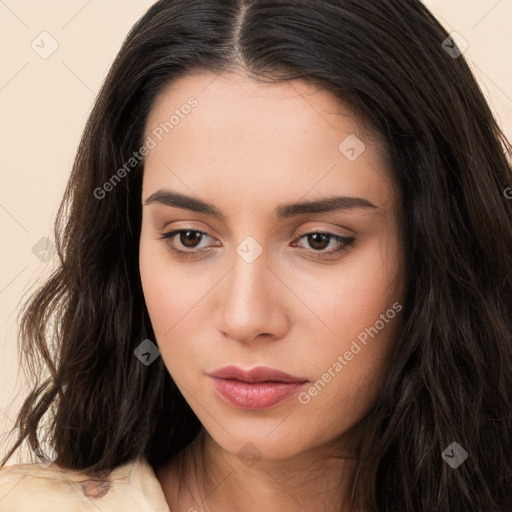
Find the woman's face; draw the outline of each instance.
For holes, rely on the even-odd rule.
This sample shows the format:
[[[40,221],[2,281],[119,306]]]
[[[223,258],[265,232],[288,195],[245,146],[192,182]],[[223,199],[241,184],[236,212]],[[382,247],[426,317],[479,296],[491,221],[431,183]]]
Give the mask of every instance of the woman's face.
[[[145,299],[162,359],[191,408],[214,440],[228,452],[239,453],[250,446],[259,456],[274,459],[296,455],[343,438],[374,406],[400,326],[403,285],[403,257],[397,223],[398,193],[385,162],[384,147],[362,136],[350,111],[341,108],[333,96],[302,81],[267,85],[233,74],[214,75],[204,71],[176,80],[157,100],[146,125],[147,151],[142,188],[143,217],[140,244],[140,270]],[[267,367],[262,372],[248,372],[255,367]],[[162,233],[179,232],[163,240]],[[267,368],[290,374],[285,377]]]

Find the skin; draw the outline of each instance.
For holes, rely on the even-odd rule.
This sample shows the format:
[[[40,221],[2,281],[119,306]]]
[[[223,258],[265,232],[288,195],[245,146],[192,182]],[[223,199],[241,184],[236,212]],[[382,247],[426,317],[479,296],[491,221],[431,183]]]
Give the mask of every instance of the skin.
[[[236,73],[195,72],[172,83],[157,99],[147,122],[146,136],[193,95],[199,104],[146,155],[142,194],[143,214],[140,244],[140,272],[145,299],[163,362],[204,427],[204,434],[156,473],[172,511],[262,511],[345,510],[362,422],[376,401],[393,347],[401,328],[401,315],[388,322],[306,405],[295,396],[264,410],[241,410],[224,403],[213,388],[207,373],[231,363],[247,369],[262,365],[307,378],[311,386],[349,350],[353,341],[404,296],[403,251],[398,232],[398,192],[387,164],[383,143],[362,133],[352,111],[328,92],[302,81],[274,84],[260,83]],[[304,214],[278,220],[274,212],[279,204],[324,198],[333,194],[363,198],[377,207]],[[224,221],[213,216],[155,202],[145,205],[147,198],[161,188],[209,201],[226,216]],[[337,147],[351,133],[365,143],[365,151],[352,162]],[[250,264],[237,253],[237,246],[251,235],[263,250]],[[191,242],[181,235],[162,241],[160,234],[176,229],[205,231],[208,235]],[[346,247],[332,238],[318,241],[304,235],[326,231],[356,240]],[[193,257],[182,259],[171,252],[171,244],[184,251],[197,251]],[[204,463],[194,476],[191,463],[194,455]],[[245,449],[255,453],[251,463],[239,456]],[[184,473],[184,486],[178,491],[177,481],[181,469]]]

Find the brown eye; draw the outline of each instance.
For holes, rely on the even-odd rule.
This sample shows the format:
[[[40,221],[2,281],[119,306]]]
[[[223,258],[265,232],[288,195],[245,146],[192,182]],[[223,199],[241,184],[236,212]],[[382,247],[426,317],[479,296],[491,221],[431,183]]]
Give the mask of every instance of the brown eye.
[[[299,240],[305,239],[308,245],[311,249],[305,248],[309,253],[316,257],[328,256],[345,251],[352,245],[355,240],[355,237],[345,237],[334,233],[324,232],[313,232],[302,235]],[[332,241],[334,241],[334,247],[329,250],[325,250],[328,248]]]
[[[210,251],[211,247],[207,246],[200,247],[199,244],[206,238],[211,238],[208,234],[202,231],[194,229],[178,229],[165,233],[161,233],[159,238],[165,241],[165,243],[171,252],[178,256],[183,258],[196,256]]]
[[[326,248],[329,244],[330,240],[330,236],[324,233],[312,233],[307,235],[307,240],[309,244],[313,249],[318,250],[322,250]]]
[[[182,245],[189,248],[196,248],[196,242],[200,242],[202,238],[203,234],[201,232],[194,230],[188,230],[179,232],[179,240]]]

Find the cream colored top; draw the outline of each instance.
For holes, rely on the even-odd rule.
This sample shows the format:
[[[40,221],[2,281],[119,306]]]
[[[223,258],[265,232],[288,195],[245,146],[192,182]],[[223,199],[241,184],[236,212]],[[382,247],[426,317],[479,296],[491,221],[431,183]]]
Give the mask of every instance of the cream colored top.
[[[104,472],[92,477],[78,470],[65,470],[53,463],[47,467],[34,463],[6,466],[0,470],[0,512],[166,512],[171,512],[164,496],[162,488],[152,467],[144,458],[118,467],[111,472]]]

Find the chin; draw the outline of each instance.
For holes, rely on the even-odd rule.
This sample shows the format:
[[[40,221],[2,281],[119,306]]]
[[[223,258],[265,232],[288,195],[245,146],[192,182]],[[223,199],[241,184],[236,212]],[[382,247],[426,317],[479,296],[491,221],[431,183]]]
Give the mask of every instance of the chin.
[[[281,460],[293,457],[316,446],[314,434],[311,438],[307,438],[298,426],[287,425],[286,429],[278,426],[282,419],[274,422],[273,427],[269,429],[246,428],[242,429],[238,427],[236,429],[226,428],[227,432],[235,432],[232,437],[224,430],[215,429],[209,434],[222,449],[241,458],[245,465],[251,467],[261,460]]]

